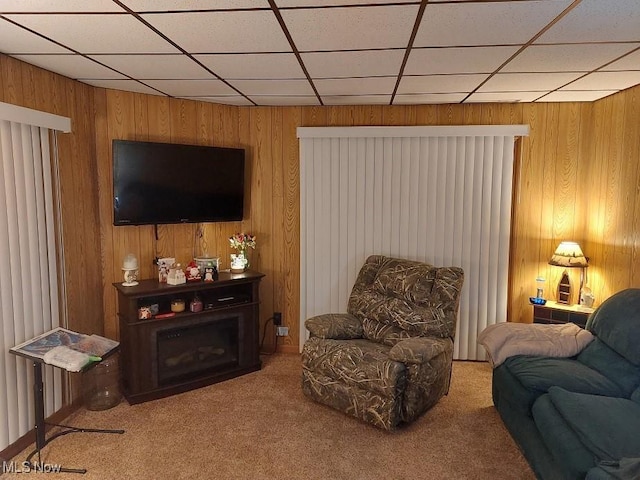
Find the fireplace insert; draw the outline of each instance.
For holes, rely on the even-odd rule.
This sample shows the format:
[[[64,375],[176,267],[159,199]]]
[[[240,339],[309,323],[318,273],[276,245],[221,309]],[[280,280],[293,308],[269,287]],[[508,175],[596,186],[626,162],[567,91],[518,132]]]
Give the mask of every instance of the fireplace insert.
[[[214,370],[238,365],[238,327],[239,317],[228,317],[230,318],[202,320],[195,324],[183,325],[156,331],[152,339],[157,352],[156,359],[156,385],[160,387],[185,381],[207,374]]]

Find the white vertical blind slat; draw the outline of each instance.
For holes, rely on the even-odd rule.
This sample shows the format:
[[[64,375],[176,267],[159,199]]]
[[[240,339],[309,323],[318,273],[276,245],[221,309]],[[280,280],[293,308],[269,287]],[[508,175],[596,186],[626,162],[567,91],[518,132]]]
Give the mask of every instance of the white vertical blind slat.
[[[3,414],[0,423],[0,437],[1,445],[7,446],[18,434],[19,427],[18,402],[16,391],[17,378],[16,359],[6,350],[15,344],[15,329],[14,322],[3,320],[13,318],[13,300],[10,262],[0,269],[0,313],[3,319],[0,332],[3,350],[0,354],[0,381],[8,387],[0,391],[0,412],[12,412],[14,415]],[[9,211],[13,202],[12,165],[13,161],[11,127],[10,121],[0,121],[0,200],[4,202],[6,208],[0,208],[0,258],[9,259],[11,248],[9,230]]]
[[[354,225],[353,244],[354,242],[353,263],[353,282],[354,282],[360,267],[357,260],[365,255],[364,243],[365,237],[365,218],[366,206],[365,201],[367,184],[366,183],[367,172],[369,169],[366,160],[366,143],[364,138],[357,138],[355,146],[356,147],[355,156],[356,190],[355,207],[356,213]]]
[[[301,263],[309,262],[301,269],[301,291],[314,291],[317,299],[313,306],[301,303],[301,322],[310,316],[331,311],[346,311],[347,299],[360,267],[369,254],[379,254],[412,258],[441,266],[456,265],[465,269],[465,280],[454,349],[454,358],[483,360],[485,355],[476,344],[477,333],[489,324],[505,320],[513,149],[513,136],[380,137],[368,138],[341,135],[325,141],[339,142],[340,148],[322,148],[321,155],[310,155],[306,144],[324,141],[320,138],[301,138],[301,190],[301,216],[301,230]],[[319,272],[329,264],[332,271],[327,284],[327,276]],[[332,259],[321,263],[328,247]]]
[[[311,162],[308,160],[299,164],[300,186],[300,262],[299,266],[301,278],[307,278],[307,270],[308,260],[303,252],[308,252],[307,241],[307,236],[308,232],[307,219],[310,217],[307,211],[308,202],[306,197],[310,194],[307,176],[307,167]],[[308,310],[307,305],[308,305],[306,293],[306,288],[310,282],[301,282],[300,289],[300,297],[299,301],[300,307],[300,313],[299,324],[304,324],[305,318],[303,318]],[[311,141],[300,142],[300,158],[311,158]],[[306,341],[307,335],[306,329],[300,327],[299,340],[300,346]]]
[[[330,251],[328,256],[325,260],[331,277],[331,308],[336,308],[339,303],[341,292],[341,285],[339,272],[340,262],[339,251],[340,253],[340,238],[333,233],[340,232],[340,222],[341,218],[339,214],[340,202],[340,196],[333,194],[325,200],[330,204],[330,224],[329,228],[330,244]],[[330,164],[330,180],[332,186],[340,183],[340,150],[342,147],[342,140],[333,140],[331,143],[331,156],[327,160]]]
[[[346,278],[348,284],[352,283],[357,266],[354,258],[356,241],[355,230],[356,220],[358,213],[356,209],[357,187],[357,174],[356,155],[357,147],[356,143],[357,139],[349,139],[347,152],[343,164],[345,177],[347,182],[345,194],[346,204],[346,229],[347,231],[345,247],[347,258],[346,266],[347,268]]]
[[[375,186],[376,182],[375,177],[376,172],[375,157],[375,144],[373,139],[366,139],[366,143],[364,147],[364,154],[367,167],[365,173],[365,186],[364,211],[364,233],[363,252],[373,251],[373,241],[375,218],[375,209],[368,207],[374,204],[374,200],[376,195]]]
[[[340,294],[337,307],[339,309],[344,309],[343,305],[346,305],[350,287],[348,284],[348,278],[347,269],[349,258],[349,253],[347,248],[348,242],[348,217],[342,210],[346,201],[348,201],[349,189],[348,166],[349,139],[344,138],[339,139],[340,145],[340,149],[339,156],[336,167],[338,178],[338,182],[333,184],[332,195],[337,202],[336,213],[338,217],[338,230],[331,235],[338,240],[338,250],[337,254],[338,262],[336,269],[336,274],[339,278]]]
[[[420,139],[412,138],[410,141],[410,153],[409,186],[408,200],[409,204],[407,208],[408,221],[409,225],[406,233],[408,245],[407,251],[410,259],[418,258],[418,242],[419,244],[418,232],[419,218],[420,210],[411,206],[418,205],[420,188],[419,181],[419,177]]]

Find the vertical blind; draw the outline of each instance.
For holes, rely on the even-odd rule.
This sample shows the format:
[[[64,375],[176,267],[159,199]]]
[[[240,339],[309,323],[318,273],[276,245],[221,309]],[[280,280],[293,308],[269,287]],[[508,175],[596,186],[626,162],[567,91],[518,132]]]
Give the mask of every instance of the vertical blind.
[[[32,368],[27,360],[10,354],[8,349],[60,324],[54,203],[50,137],[50,130],[45,126],[32,125],[6,120],[8,116],[35,123],[56,125],[61,117],[45,114],[41,118],[31,110],[0,103],[0,201],[4,204],[0,211],[0,257],[3,263],[0,272],[0,381],[4,388],[0,389],[0,449],[3,449],[33,428],[34,420]],[[44,371],[45,393],[45,414],[49,415],[62,406],[61,371],[47,366]]]
[[[322,313],[346,311],[348,297],[360,267],[368,255],[379,254],[423,261],[438,266],[461,266],[465,273],[454,351],[456,359],[484,360],[484,352],[476,343],[478,333],[487,325],[506,320],[508,268],[515,136],[528,134],[528,126],[414,127],[300,127],[301,223],[301,347],[306,340],[305,318]]]

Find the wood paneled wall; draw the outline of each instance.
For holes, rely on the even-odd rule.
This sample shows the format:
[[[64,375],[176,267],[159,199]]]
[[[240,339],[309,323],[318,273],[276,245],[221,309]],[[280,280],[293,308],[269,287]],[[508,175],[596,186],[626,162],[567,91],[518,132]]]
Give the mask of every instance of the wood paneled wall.
[[[584,154],[591,159],[586,170],[584,180],[584,212],[585,222],[583,251],[589,259],[588,284],[593,290],[597,303],[619,290],[630,287],[640,287],[640,224],[640,85],[596,102],[593,108],[594,126],[588,151]]]
[[[0,101],[71,118],[72,133],[57,133],[60,182],[61,216],[62,242],[64,253],[64,264],[60,274],[65,286],[68,323],[71,329],[87,333],[104,333],[104,317],[102,309],[102,274],[100,266],[100,232],[98,220],[95,155],[94,150],[93,87],[81,83],[0,54]],[[70,389],[72,400],[80,396],[80,376],[70,375]]]
[[[118,336],[113,282],[121,281],[121,264],[125,254],[131,252],[140,258],[143,278],[156,274],[152,261],[155,256],[175,256],[184,263],[197,253],[220,255],[228,267],[228,236],[240,230],[257,234],[258,248],[250,253],[253,267],[267,274],[261,288],[263,324],[273,311],[281,311],[291,334],[282,340],[284,350],[297,351],[299,295],[299,183],[297,126],[530,124],[532,133],[521,141],[516,171],[511,254],[509,320],[530,322],[532,313],[527,299],[535,290],[535,277],[545,275],[550,298],[562,270],[546,264],[559,241],[571,239],[580,242],[590,260],[589,281],[598,301],[623,288],[640,285],[640,274],[633,268],[638,259],[640,218],[639,171],[640,137],[640,86],[593,103],[493,104],[419,106],[253,107],[235,107],[94,88],[0,55],[0,100],[72,117],[73,134],[60,136],[60,151],[65,259],[71,326],[85,332],[103,332],[112,337]],[[157,241],[152,227],[112,227],[111,203],[111,139],[167,141],[247,148],[249,194],[244,222],[195,225],[159,226]],[[571,272],[573,282],[578,283],[578,272]]]
[[[100,232],[98,220],[96,170],[94,147],[93,94],[95,88],[0,54],[0,101],[60,115],[71,118],[72,132],[67,134],[57,133],[62,211],[62,229],[64,253],[64,279],[66,284],[67,306],[70,327],[88,333],[103,333],[103,310],[97,306],[102,304],[102,274],[100,266]]]

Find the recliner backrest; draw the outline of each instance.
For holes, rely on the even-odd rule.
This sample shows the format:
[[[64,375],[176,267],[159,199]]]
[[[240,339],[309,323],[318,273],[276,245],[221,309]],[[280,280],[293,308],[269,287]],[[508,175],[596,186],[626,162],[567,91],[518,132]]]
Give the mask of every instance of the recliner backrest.
[[[605,300],[588,319],[586,329],[590,331],[609,347],[635,365],[640,366],[640,326],[640,289],[630,288],[619,292]]]
[[[372,255],[366,260],[354,285],[349,301],[348,312],[357,317],[362,321],[365,338],[378,342],[393,345],[402,339],[419,336],[454,337],[460,296],[464,276],[461,267],[435,267],[425,263],[376,255]]]

